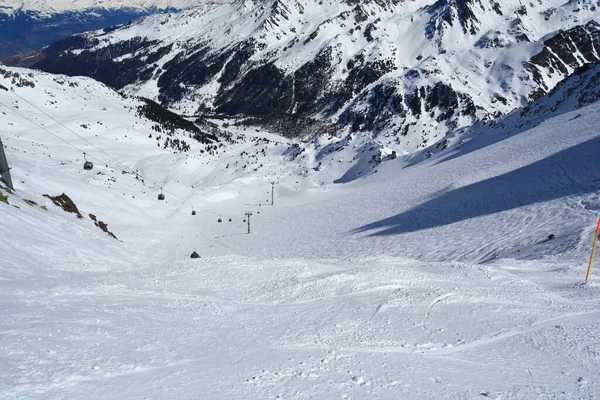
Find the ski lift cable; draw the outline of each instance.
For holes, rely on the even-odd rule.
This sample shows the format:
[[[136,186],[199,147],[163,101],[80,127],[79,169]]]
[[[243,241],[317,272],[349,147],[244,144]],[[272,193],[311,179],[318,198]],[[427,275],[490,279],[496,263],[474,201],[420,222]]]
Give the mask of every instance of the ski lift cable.
[[[35,109],[42,113],[55,122],[100,152],[104,154],[115,162],[120,167],[124,169],[129,170],[149,183],[154,183],[147,179],[137,171],[132,168],[125,165],[120,162],[120,161],[77,133],[61,122],[40,108],[30,102],[15,92],[10,92],[18,97]],[[185,203],[187,202],[171,193],[165,192],[171,196],[176,198]],[[72,147],[78,149],[67,141],[61,138],[60,139],[64,142],[68,144]],[[99,159],[97,157],[93,157],[101,163],[104,163]],[[156,184],[152,185],[154,189],[157,187]],[[52,134],[49,130],[42,128],[45,130]],[[5,107],[10,108],[6,104]],[[53,136],[58,137],[54,133]],[[37,127],[42,127],[36,124]],[[103,164],[108,165],[108,162]],[[25,117],[27,119],[32,122],[31,120]]]
[[[10,92],[13,94],[61,126],[85,142],[117,163],[117,166],[130,170],[147,181],[145,177],[132,168],[122,164],[119,160],[114,157],[77,133],[64,124],[17,93],[15,92]],[[8,106],[2,103],[0,103],[14,112],[19,115],[38,126],[72,147],[83,153],[84,152],[64,139],[61,138],[51,132],[47,129],[39,125],[30,119],[12,109]],[[164,191],[164,193],[179,200],[183,203],[193,206],[194,204],[177,196],[170,192]],[[204,210],[214,215],[220,215],[219,213],[213,212],[205,208]],[[96,157],[90,156],[101,163],[104,162]],[[107,165],[109,164],[105,163],[103,164]]]
[[[45,127],[40,125],[31,119],[19,112],[8,106],[2,102],[0,102],[0,106],[1,105],[30,122],[37,127],[47,132],[58,139],[74,149],[78,152],[81,153],[87,154],[89,157],[94,159],[103,164],[102,160],[85,152],[77,147],[66,140],[55,134]]]
[[[103,150],[85,138],[80,135],[64,124],[45,111],[33,104],[29,101],[17,93],[11,92],[13,94],[52,120],[91,146],[111,159],[116,162],[119,167],[133,170],[130,167],[123,165],[120,161]]]
[[[13,108],[0,101],[0,104],[15,114],[23,118],[28,121],[32,124],[48,133],[63,142],[77,151],[84,154],[84,160],[86,156],[94,159],[101,164],[108,165],[110,164],[101,159],[96,156],[92,155],[88,152],[84,151],[73,144],[67,140],[59,136],[51,131],[47,128],[41,125],[34,121],[30,118],[17,111]],[[136,171],[133,172],[145,180],[143,176]],[[130,168],[119,163],[120,166],[130,169]],[[109,154],[110,159],[116,160],[113,156],[112,158]],[[93,147],[97,148],[96,146],[92,145]],[[108,153],[102,152],[106,154]]]
[[[17,111],[13,108],[0,101],[0,104],[12,112],[28,121],[37,127],[45,131],[74,149],[78,152],[84,153],[89,157],[94,159],[102,164],[109,165],[101,159],[86,152],[71,143],[65,139],[57,135],[45,127],[39,124],[28,117]],[[188,205],[195,206],[193,203],[183,199],[176,195],[167,191],[163,190],[163,193],[179,200],[183,203]],[[90,143],[93,147],[108,155],[112,159],[116,161],[119,165],[128,169],[132,169],[123,165],[107,153]],[[206,208],[199,207],[205,211],[214,215],[221,215]],[[67,127],[54,119],[52,119],[79,137],[81,137]],[[144,179],[144,181],[148,181],[140,172],[134,171],[138,176]],[[157,183],[149,181],[156,188]],[[40,109],[34,106],[33,107],[39,110]],[[88,143],[90,142],[84,139]]]
[[[118,166],[132,171],[146,181],[148,181],[142,174],[123,164],[118,160],[77,133],[50,115],[15,92],[11,92],[35,109],[42,113],[55,122],[91,146],[107,156],[116,162]],[[34,123],[37,126],[47,131],[67,144],[81,152],[78,148],[67,141],[53,134],[47,129],[44,128],[39,125]],[[194,205],[193,204],[171,193],[164,191],[164,193],[179,200],[183,203],[190,205]],[[204,210],[214,215],[219,215],[219,214],[206,209]],[[93,157],[101,163],[103,161],[95,157]],[[32,122],[34,122],[22,115],[20,115]],[[6,108],[11,108],[3,104]],[[157,188],[155,184],[153,188]],[[106,162],[105,165],[109,165]]]

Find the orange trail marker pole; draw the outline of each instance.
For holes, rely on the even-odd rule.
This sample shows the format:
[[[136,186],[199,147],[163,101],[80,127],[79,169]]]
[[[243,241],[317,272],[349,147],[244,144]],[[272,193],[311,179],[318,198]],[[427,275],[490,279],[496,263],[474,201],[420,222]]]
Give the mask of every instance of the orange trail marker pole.
[[[589,261],[588,268],[585,280],[586,284],[587,283],[589,276],[591,268],[593,258],[596,245],[598,236],[600,229],[600,219],[599,217],[597,228],[595,234],[591,253]]]

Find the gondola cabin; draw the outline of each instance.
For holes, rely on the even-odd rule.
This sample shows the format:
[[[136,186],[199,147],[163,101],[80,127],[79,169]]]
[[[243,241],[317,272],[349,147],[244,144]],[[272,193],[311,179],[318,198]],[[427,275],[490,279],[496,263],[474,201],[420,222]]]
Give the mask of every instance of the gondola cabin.
[[[93,164],[92,162],[87,160],[86,153],[84,152],[83,154],[85,162],[84,163],[83,169],[86,170],[92,170],[93,168]]]

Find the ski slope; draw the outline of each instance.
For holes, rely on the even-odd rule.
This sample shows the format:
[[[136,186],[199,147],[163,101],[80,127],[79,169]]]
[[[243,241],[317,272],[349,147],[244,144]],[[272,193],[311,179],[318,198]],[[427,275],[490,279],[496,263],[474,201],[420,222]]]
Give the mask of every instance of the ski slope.
[[[188,153],[171,153],[147,138],[152,124],[130,112],[134,99],[123,99],[88,78],[65,78],[34,72],[34,89],[0,81],[9,91],[0,90],[0,127],[16,190],[0,206],[0,349],[0,397],[8,399],[55,398],[437,398],[594,398],[600,395],[599,363],[600,287],[596,268],[587,285],[582,284],[600,206],[599,103],[549,113],[518,130],[476,129],[452,136],[449,147],[426,158],[425,152],[402,156],[371,166],[368,141],[358,136],[314,139],[300,144],[304,151],[295,155],[292,141],[250,127],[226,126],[234,139],[211,155],[196,141]],[[44,196],[64,193],[74,200],[84,218],[63,212]],[[93,225],[89,212],[106,222],[118,241]],[[95,157],[93,171],[83,171],[80,149]],[[275,205],[270,205],[270,182],[275,180]],[[242,219],[251,211],[251,235]],[[167,200],[155,199],[162,186]],[[144,181],[137,180],[129,171],[137,170]],[[22,199],[34,200],[39,206],[29,206]],[[39,110],[50,111],[56,123]],[[193,250],[202,258],[189,259]]]

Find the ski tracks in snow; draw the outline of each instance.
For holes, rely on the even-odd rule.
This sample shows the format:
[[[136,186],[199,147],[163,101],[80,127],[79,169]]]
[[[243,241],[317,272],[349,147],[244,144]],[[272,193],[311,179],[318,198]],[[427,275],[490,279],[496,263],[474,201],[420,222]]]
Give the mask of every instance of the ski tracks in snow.
[[[312,398],[335,395],[368,397],[435,396],[531,393],[542,387],[552,393],[585,394],[596,389],[593,371],[600,357],[592,350],[597,340],[585,334],[600,322],[599,295],[593,285],[581,299],[581,288],[566,283],[576,281],[573,270],[541,262],[519,263],[519,269],[506,260],[480,265],[461,263],[428,263],[389,257],[348,260],[337,259],[304,261],[283,259],[257,260],[241,257],[223,257],[173,263],[166,272],[163,265],[140,266],[111,272],[63,270],[58,277],[28,291],[16,290],[0,298],[6,311],[0,319],[2,329],[1,346],[8,356],[0,367],[9,397],[24,397],[24,393],[83,395],[106,397],[118,395],[115,388],[129,387],[129,395],[152,392],[171,397],[190,397],[201,386],[209,396]],[[563,369],[545,370],[544,365],[564,365]],[[449,382],[460,383],[460,387],[449,387]]]
[[[426,326],[427,320],[429,317],[434,306],[439,303],[443,301],[445,299],[456,295],[456,293],[447,293],[436,298],[431,302],[427,311],[424,318],[421,323],[421,328],[422,326],[423,330],[428,331],[427,327]]]
[[[406,346],[392,347],[363,347],[341,348],[337,349],[338,351],[349,352],[374,353],[422,354],[428,356],[445,355],[453,354],[478,347],[492,344],[497,341],[504,340],[519,335],[527,334],[559,322],[565,322],[574,321],[583,317],[595,317],[600,316],[600,310],[570,313],[539,321],[526,326],[520,326],[492,333],[480,339],[468,342],[463,342],[455,344],[444,344],[440,346],[436,346],[430,343],[420,344],[411,349]]]

